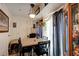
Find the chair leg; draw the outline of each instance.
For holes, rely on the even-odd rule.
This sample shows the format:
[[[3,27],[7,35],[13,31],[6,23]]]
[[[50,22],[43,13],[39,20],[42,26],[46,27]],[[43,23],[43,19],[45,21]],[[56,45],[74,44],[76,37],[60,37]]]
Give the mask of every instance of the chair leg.
[[[27,56],[30,56],[30,54],[31,53],[27,52]]]
[[[21,50],[20,52],[20,57],[21,55]]]
[[[30,51],[28,54],[30,56],[32,56]]]
[[[24,52],[22,52],[22,56],[24,56]]]
[[[48,57],[48,52],[46,54]]]

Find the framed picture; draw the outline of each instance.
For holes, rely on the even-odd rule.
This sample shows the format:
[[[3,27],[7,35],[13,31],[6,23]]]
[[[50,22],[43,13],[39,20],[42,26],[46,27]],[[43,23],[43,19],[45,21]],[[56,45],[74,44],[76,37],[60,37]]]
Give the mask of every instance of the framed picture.
[[[38,13],[39,15],[40,9],[39,5],[37,9],[35,12],[36,16]]]
[[[9,18],[0,8],[0,33],[3,32],[8,32],[9,30]]]
[[[13,23],[13,28],[16,28],[16,22]]]

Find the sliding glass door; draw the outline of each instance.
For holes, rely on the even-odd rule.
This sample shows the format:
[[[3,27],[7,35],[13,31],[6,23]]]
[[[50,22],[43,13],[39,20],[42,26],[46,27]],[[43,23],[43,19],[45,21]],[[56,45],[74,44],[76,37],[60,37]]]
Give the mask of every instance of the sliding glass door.
[[[46,19],[45,24],[45,26],[43,28],[43,36],[49,37],[48,38],[49,41],[50,39],[50,56],[54,55],[53,54],[53,49],[52,51],[53,47],[53,43],[52,36],[53,38],[52,34],[53,34],[52,28],[53,30],[52,25],[53,19],[52,21],[52,16],[50,16]]]

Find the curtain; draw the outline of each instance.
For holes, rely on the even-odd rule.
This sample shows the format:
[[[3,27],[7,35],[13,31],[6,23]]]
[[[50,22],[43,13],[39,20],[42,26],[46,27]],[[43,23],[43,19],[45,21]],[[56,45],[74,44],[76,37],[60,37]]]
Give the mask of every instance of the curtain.
[[[43,32],[42,28],[43,27],[37,26],[36,25],[36,30],[37,38],[40,38],[38,37],[42,38],[42,33],[43,35],[42,30]]]
[[[68,16],[66,16],[66,52],[68,56],[69,52],[68,54],[69,51],[69,46],[68,35]]]
[[[43,31],[41,26],[40,28],[39,26],[39,35],[41,39],[42,37],[42,33],[43,35],[42,31]]]
[[[54,31],[53,38],[53,52],[54,50],[53,54],[54,56],[58,56],[63,55],[63,48],[64,36],[64,18],[62,9],[59,11],[54,13],[53,16],[53,23],[54,21],[53,26],[53,33]]]

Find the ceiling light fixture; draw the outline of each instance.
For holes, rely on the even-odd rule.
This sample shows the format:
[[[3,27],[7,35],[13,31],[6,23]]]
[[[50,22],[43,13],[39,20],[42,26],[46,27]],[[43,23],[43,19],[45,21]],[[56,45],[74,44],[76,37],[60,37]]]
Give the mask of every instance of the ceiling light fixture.
[[[33,19],[34,19],[36,15],[33,11],[32,9],[34,6],[34,4],[30,4],[31,7],[29,17]]]
[[[36,15],[32,13],[28,15],[30,16],[29,17],[34,19]]]

